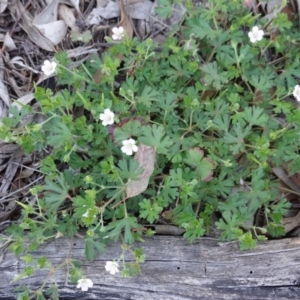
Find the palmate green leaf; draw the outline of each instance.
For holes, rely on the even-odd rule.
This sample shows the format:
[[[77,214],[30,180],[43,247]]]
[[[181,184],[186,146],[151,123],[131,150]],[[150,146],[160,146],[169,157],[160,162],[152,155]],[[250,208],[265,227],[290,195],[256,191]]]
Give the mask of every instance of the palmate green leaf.
[[[159,102],[157,102],[157,107],[160,108],[166,112],[174,111],[174,110],[178,105],[178,101],[176,101],[177,97],[178,97],[176,93],[170,92],[166,92],[163,94],[161,94],[161,98]]]
[[[56,182],[53,181],[47,178],[46,177],[45,182],[46,184],[42,187],[45,191],[44,196],[45,194],[45,201],[48,208],[53,211],[57,210],[59,207],[65,200],[68,195],[69,186],[67,184],[62,173],[60,173],[60,175],[56,177]]]
[[[114,131],[114,137],[120,144],[125,140],[132,136],[139,136],[140,134],[141,123],[139,121],[133,120],[128,122],[121,127],[116,128]]]
[[[192,76],[198,68],[198,64],[195,71],[193,68],[193,65],[186,61],[185,57],[180,57],[184,55],[184,52],[180,52],[175,55],[170,55],[169,57],[170,67],[165,72],[168,77],[169,78],[175,82],[177,81],[177,84],[179,81],[180,83],[179,78],[183,76],[186,78],[190,78],[191,74]]]
[[[143,201],[138,204],[141,206],[140,217],[145,219],[151,224],[156,220],[158,219],[160,213],[162,212],[163,208],[164,207],[159,206],[156,202],[152,203],[149,201],[151,200],[143,199]]]
[[[212,171],[214,168],[214,163],[209,159],[204,157],[204,151],[197,147],[191,149],[187,152],[186,157],[184,160],[185,163],[195,168],[196,168],[196,173],[199,179],[200,180],[204,181],[208,181],[210,180],[213,173]]]
[[[287,87],[288,88],[293,87],[298,83],[297,79],[300,79],[299,60],[300,59],[296,60],[291,63],[286,64],[282,73],[281,71],[280,74],[276,77],[275,82],[276,80],[275,85],[283,86],[281,85],[283,85]]]
[[[251,76],[249,81],[251,85],[253,85],[258,91],[263,92],[267,92],[274,84],[273,79],[275,78],[275,74],[271,73],[268,74],[254,75]]]
[[[273,237],[278,237],[285,236],[286,233],[285,232],[284,228],[281,224],[277,224],[273,222],[270,222],[267,228],[269,234]]]
[[[137,262],[142,263],[144,263],[146,258],[146,255],[143,249],[141,248],[135,248],[134,251],[134,257],[136,258]]]
[[[170,137],[166,136],[166,134],[163,126],[153,125],[151,126],[145,126],[141,129],[143,134],[139,139],[139,141],[145,145],[154,147],[155,148],[157,153],[163,153],[163,154],[167,153],[168,149],[173,143],[173,142]]]
[[[243,220],[240,220],[236,214],[232,214],[231,212],[227,211],[226,211],[222,214],[223,218],[219,222],[215,222],[218,229],[222,230],[221,237],[222,240],[228,240],[228,241],[236,239],[242,236],[243,232],[239,227],[239,226],[243,224]]]
[[[289,115],[293,109],[294,108],[293,104],[285,101],[283,101],[279,99],[276,99],[270,102],[273,106],[273,111],[278,114],[282,113],[286,115]]]
[[[266,114],[262,108],[258,107],[246,107],[244,111],[244,112],[241,113],[242,117],[251,125],[265,126],[269,119],[268,115]]]
[[[134,238],[131,229],[135,229],[140,228],[142,227],[137,223],[137,219],[134,217],[126,217],[126,218],[109,223],[106,227],[106,229],[108,232],[108,237],[116,241],[119,239],[120,234],[124,231],[124,242],[130,244],[134,243]]]
[[[283,223],[282,222],[283,217],[281,213],[276,212],[276,213],[274,212],[270,214],[271,220],[272,218],[273,223],[279,224]]]
[[[218,34],[216,30],[213,30],[209,23],[205,19],[198,16],[197,16],[193,18],[189,18],[186,22],[187,27],[184,31],[184,32],[186,36],[190,36],[192,34],[196,37],[202,39],[208,36],[211,40],[212,39],[216,38]]]
[[[139,81],[137,80],[132,76],[128,77],[127,76],[126,82],[125,80],[122,84],[122,90],[126,91],[130,90],[134,92],[134,93],[138,92],[139,88]]]
[[[181,162],[183,158],[182,154],[183,152],[184,151],[192,148],[195,144],[195,140],[192,136],[188,137],[185,137],[183,140],[180,136],[176,136],[176,133],[171,133],[169,133],[173,135],[172,138],[173,143],[171,147],[168,150],[166,157],[174,162]],[[176,125],[174,125],[173,128],[174,132],[175,132]]]
[[[178,190],[178,186],[172,182],[171,183],[170,177],[166,177],[163,184],[163,187],[158,197],[157,201],[163,205],[165,207],[166,207],[176,199],[176,196],[177,198],[179,193]]]
[[[85,190],[85,194],[84,197],[78,195],[72,199],[72,204],[74,208],[74,212],[73,216],[76,218],[81,218],[83,223],[87,226],[93,223],[94,217],[97,213],[97,209],[95,207],[95,199],[97,194],[95,190]],[[86,213],[88,213],[88,217],[82,218],[82,215]]]
[[[58,220],[58,224],[57,231],[62,232],[65,237],[70,238],[74,237],[78,232],[77,224],[77,220],[72,216],[68,215],[62,220]]]
[[[140,176],[143,172],[143,168],[139,165],[139,162],[133,159],[132,159],[129,161],[128,161],[124,159],[118,163],[118,168],[120,176],[124,179],[136,181],[139,180],[139,174]]]
[[[101,169],[101,174],[103,175],[107,175],[115,168],[113,160],[113,158],[114,157],[111,156],[107,157],[104,161],[103,159],[100,163]]]
[[[51,264],[47,258],[46,256],[43,256],[37,259],[37,263],[38,267],[42,269],[43,267],[44,269],[47,265],[51,265]]]
[[[240,123],[237,123],[233,128],[234,133],[235,131],[235,136],[228,132],[227,131],[224,137],[224,141],[229,144],[235,144],[235,145],[231,147],[232,152],[234,155],[238,153],[240,151],[245,152],[244,138],[248,136],[251,132],[251,128],[252,127],[248,126],[245,128],[244,129]]]
[[[172,2],[169,0],[160,0],[158,1],[158,5],[155,9],[155,11],[159,17],[160,16],[162,19],[166,19],[171,16],[173,11],[172,6]]]
[[[203,219],[195,219],[187,223],[186,223],[182,225],[185,229],[186,231],[184,235],[185,238],[190,242],[194,241],[197,238],[201,237],[205,234],[205,230],[203,224]]]
[[[218,66],[216,61],[213,61],[215,62],[205,64],[201,67],[200,68],[205,74],[204,79],[206,84],[208,85],[212,85],[215,89],[220,90],[223,84],[227,83],[228,82],[227,77],[227,73],[225,72],[221,72],[218,70]]]
[[[100,254],[104,253],[106,245],[98,240],[96,241],[91,237],[85,239],[85,255],[87,259],[88,260],[92,260],[96,259],[98,253]]]
[[[240,250],[244,250],[253,249],[255,248],[257,243],[255,239],[253,239],[251,232],[247,231],[249,232],[244,233],[239,239],[240,245]]]
[[[46,300],[46,299],[41,292],[36,292],[37,296],[36,295],[36,300]]]
[[[157,102],[161,96],[161,94],[158,90],[146,85],[143,90],[140,96],[137,96],[136,98],[138,102],[144,104],[147,108],[151,107],[152,103],[153,102]]]
[[[15,299],[20,300],[29,300],[31,299],[29,295],[30,294],[30,290],[26,287],[22,288],[27,290],[23,292],[17,294],[17,298]]]
[[[240,207],[245,207],[247,203],[247,200],[242,197],[243,195],[238,194],[240,193],[236,193],[234,194],[230,194],[225,201],[220,201],[218,204],[218,210],[224,213],[224,212],[228,213],[229,212],[234,213],[238,213]],[[219,185],[221,184],[219,183],[218,183]]]
[[[50,285],[52,286],[44,293],[47,295],[50,297],[51,297],[52,300],[59,300],[58,286],[54,284]]]
[[[48,144],[57,148],[61,148],[67,143],[72,143],[73,137],[73,136],[68,127],[64,124],[60,118],[55,118],[56,122],[49,122],[45,125],[45,129],[49,130],[52,134],[47,136],[47,142]]]
[[[291,203],[284,198],[285,199],[282,199],[278,202],[272,204],[271,207],[270,207],[274,214],[275,213],[279,213],[281,216],[286,214],[287,213],[289,208],[291,207]]]
[[[224,114],[222,115],[218,115],[213,121],[213,127],[218,129],[221,132],[227,132],[230,124],[230,119],[228,114]]]
[[[223,45],[218,48],[219,50],[218,55],[217,53],[216,58],[219,64],[223,65],[228,66],[232,65],[236,63],[236,59],[233,47],[232,47],[229,45]]]
[[[224,198],[227,198],[229,194],[230,196],[232,193],[232,189],[235,185],[234,178],[233,180],[232,176],[228,176],[227,172],[223,170],[219,173],[218,177],[211,179],[213,180],[208,183],[209,184],[209,188],[215,196],[220,196]]]

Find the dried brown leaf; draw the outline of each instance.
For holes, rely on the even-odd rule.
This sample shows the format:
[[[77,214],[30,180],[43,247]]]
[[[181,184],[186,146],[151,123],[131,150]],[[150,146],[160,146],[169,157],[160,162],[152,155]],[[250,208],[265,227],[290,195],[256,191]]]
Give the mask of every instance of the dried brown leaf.
[[[29,93],[19,98],[14,102],[13,102],[12,106],[13,106],[17,107],[18,111],[21,111],[22,108],[29,103],[35,98],[34,93]]]
[[[16,144],[2,142],[1,144],[0,142],[0,155],[3,154],[7,154],[11,155],[12,153],[20,148],[20,146]]]
[[[9,107],[10,107],[10,99],[7,88],[6,87],[2,81],[1,79],[0,82],[0,100],[1,98],[3,102]]]
[[[15,179],[15,181],[26,178],[28,178],[34,173],[34,169],[24,168],[20,173]]]
[[[65,36],[67,32],[67,27],[66,23],[62,20],[57,20],[58,18],[58,6],[59,0],[55,0],[51,2],[50,2],[48,6],[39,14],[35,17],[33,21],[33,25],[49,40],[55,45],[59,44]]]
[[[71,28],[72,32],[79,32],[79,29],[77,25],[76,24],[76,19],[74,15],[74,9],[70,9],[70,8],[63,4],[62,3],[59,7],[58,13],[61,20],[62,19],[64,21],[67,26]]]
[[[58,2],[58,0],[53,0],[42,12],[34,17],[33,24],[36,25],[41,25],[57,21]]]
[[[76,10],[79,16],[82,17],[82,16],[79,6],[79,2],[81,1],[77,0],[59,0],[59,3],[63,3],[67,5],[73,6]],[[46,0],[49,2],[52,0]]]
[[[128,0],[127,3],[128,4],[127,9],[128,15],[133,19],[149,21],[150,20],[150,16],[154,3],[154,2],[147,0]]]
[[[53,43],[43,36],[35,26],[33,26],[33,19],[30,13],[27,11],[19,0],[17,0],[13,2],[15,3],[9,5],[8,7],[14,20],[18,23],[27,34],[31,41],[41,48],[47,51],[54,52],[56,52]],[[22,16],[20,22],[19,17],[19,16]]]
[[[55,45],[59,44],[63,39],[66,35],[67,31],[67,26],[64,21],[60,20],[57,21],[45,24],[36,24],[34,25],[43,35],[44,36]]]
[[[296,216],[292,217],[283,218],[283,224],[285,232],[287,233],[300,226],[300,211]]]
[[[8,4],[8,0],[1,0],[0,3],[0,13],[2,13],[6,8]]]
[[[143,168],[143,173],[139,176],[139,180],[135,181],[131,180],[127,183],[126,190],[126,194],[127,198],[133,197],[140,194],[145,191],[148,185],[150,176],[151,176],[154,170],[155,161],[156,155],[155,149],[153,147],[147,146],[143,144],[139,144],[138,150],[135,155],[134,159],[139,162],[139,166]]]
[[[272,169],[273,173],[289,187],[289,188],[298,193],[300,192],[300,186],[297,185],[291,178],[291,177],[286,170],[280,167],[275,167],[273,168]]]
[[[119,2],[121,13],[121,19],[117,26],[117,27],[121,27],[122,26],[127,37],[131,39],[132,39],[133,35],[133,29],[131,21],[127,13],[123,0],[119,0]]]
[[[15,50],[16,48],[16,46],[13,40],[8,32],[7,32],[5,36],[4,41],[5,49],[8,51]]]

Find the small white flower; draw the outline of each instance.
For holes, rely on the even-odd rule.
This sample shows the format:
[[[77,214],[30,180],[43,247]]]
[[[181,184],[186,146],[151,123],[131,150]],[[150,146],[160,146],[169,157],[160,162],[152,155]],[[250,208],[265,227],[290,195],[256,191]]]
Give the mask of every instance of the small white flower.
[[[122,152],[128,155],[132,155],[134,153],[132,152],[137,152],[138,151],[138,147],[134,144],[136,144],[136,141],[135,140],[130,138],[131,139],[125,140],[122,142],[123,146],[121,149]]]
[[[116,27],[112,28],[113,36],[112,34],[112,39],[115,40],[121,40],[124,36],[124,29],[121,25],[120,27]]]
[[[54,62],[50,62],[49,60],[45,60],[43,65],[42,65],[41,69],[46,76],[48,76],[52,74],[56,71],[57,64]]]
[[[88,291],[88,287],[89,288],[93,287],[93,283],[92,280],[88,279],[89,278],[85,278],[83,279],[79,279],[78,281],[77,288],[81,288],[82,291]]]
[[[114,122],[114,114],[110,109],[106,109],[105,108],[104,113],[100,114],[100,120],[102,120],[102,125],[106,126],[109,125],[113,124]]]
[[[118,270],[119,267],[117,262],[109,261],[107,261],[105,266],[106,272],[107,270],[110,274],[114,275],[119,272],[119,268]]]
[[[250,39],[251,43],[254,43],[258,41],[262,40],[264,33],[264,31],[263,30],[259,30],[258,26],[254,26],[250,32],[249,31],[248,35]]]
[[[293,96],[295,97],[297,101],[300,101],[300,86],[298,85],[297,84],[294,88],[293,92]]]

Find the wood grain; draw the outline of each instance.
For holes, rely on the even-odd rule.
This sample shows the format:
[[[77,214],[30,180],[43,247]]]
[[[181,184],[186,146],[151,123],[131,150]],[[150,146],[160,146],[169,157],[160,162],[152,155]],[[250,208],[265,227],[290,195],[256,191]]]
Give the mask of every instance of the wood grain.
[[[66,276],[65,270],[59,271],[56,275],[56,281],[59,286],[60,299],[85,299],[126,300],[130,299],[139,300],[166,300],[219,299],[239,299],[243,300],[252,299],[274,300],[285,299],[300,299],[300,268],[300,238],[276,240],[260,243],[256,249],[249,251],[240,251],[236,242],[223,243],[216,239],[210,238],[201,238],[190,244],[181,237],[156,236],[136,245],[144,248],[147,256],[145,263],[141,265],[142,275],[131,278],[123,278],[119,275],[111,275],[105,271],[105,261],[117,259],[121,252],[120,244],[111,244],[107,249],[106,253],[93,262],[83,261],[82,265],[86,276],[94,281],[94,287],[85,293],[77,289],[75,285],[65,284]],[[22,280],[14,284],[10,284],[11,280],[23,271],[24,265],[21,261],[16,259],[13,254],[7,252],[0,266],[0,299],[15,299],[14,288],[23,284],[33,288],[38,288],[49,272],[38,270],[34,276]],[[34,253],[34,257],[47,256],[53,264],[58,265],[67,257],[70,241],[63,239],[58,239],[56,243],[51,243]],[[73,247],[72,258],[80,260],[84,257],[84,241],[75,238]]]

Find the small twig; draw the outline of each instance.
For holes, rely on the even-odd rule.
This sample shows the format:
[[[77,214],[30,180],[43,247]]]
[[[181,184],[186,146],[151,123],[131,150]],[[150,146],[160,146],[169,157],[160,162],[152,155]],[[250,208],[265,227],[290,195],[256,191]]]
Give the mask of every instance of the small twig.
[[[26,168],[26,169],[41,173],[42,175],[43,173],[42,172],[35,168],[32,168],[22,164],[16,162],[12,162],[12,163],[24,168]]]
[[[3,200],[7,199],[7,198],[12,196],[12,195],[16,194],[21,191],[27,188],[28,187],[33,185],[44,177],[45,176],[42,176],[38,178],[29,184],[9,194],[5,196],[4,196],[0,199],[0,203],[3,202],[7,202],[11,200],[3,201]]]

